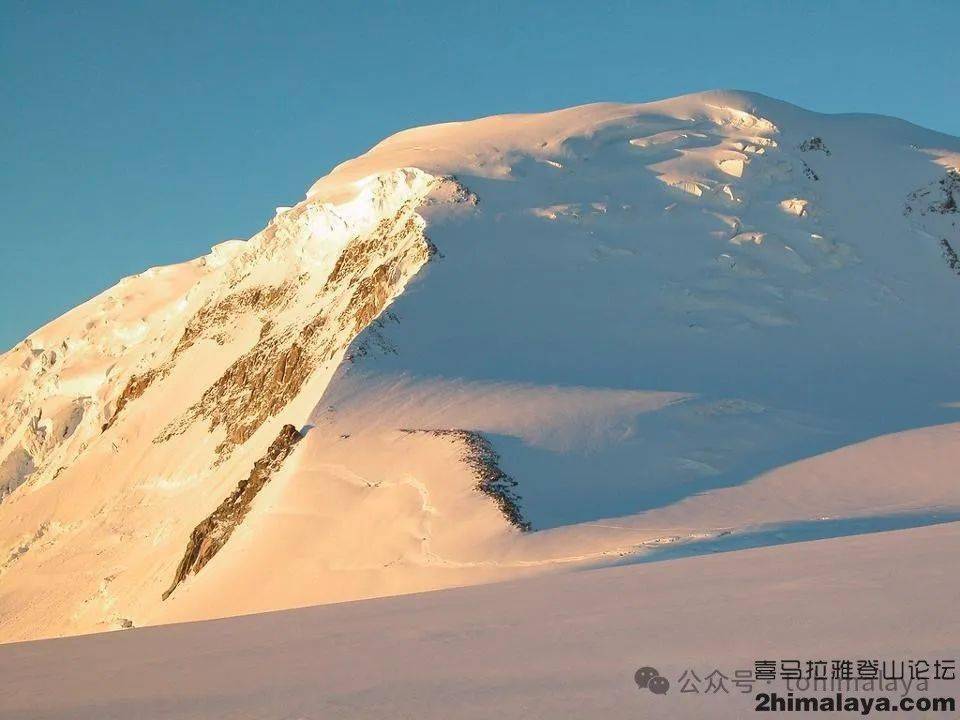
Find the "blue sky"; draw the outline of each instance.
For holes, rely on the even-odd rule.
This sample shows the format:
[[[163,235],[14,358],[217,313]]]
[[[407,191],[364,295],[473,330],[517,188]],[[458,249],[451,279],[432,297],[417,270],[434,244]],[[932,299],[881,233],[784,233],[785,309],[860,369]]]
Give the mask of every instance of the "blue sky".
[[[317,177],[393,132],[411,126],[505,112],[536,111],[601,100],[642,101],[718,87],[754,90],[824,112],[874,112],[897,116],[960,136],[960,53],[954,35],[960,24],[960,4],[951,0],[899,2],[485,2],[288,2],[116,2],[79,3],[0,0],[0,206],[4,219],[0,248],[0,347],[8,347],[40,325],[131,273],[203,254],[214,242],[253,234],[272,216],[275,206],[295,203]]]

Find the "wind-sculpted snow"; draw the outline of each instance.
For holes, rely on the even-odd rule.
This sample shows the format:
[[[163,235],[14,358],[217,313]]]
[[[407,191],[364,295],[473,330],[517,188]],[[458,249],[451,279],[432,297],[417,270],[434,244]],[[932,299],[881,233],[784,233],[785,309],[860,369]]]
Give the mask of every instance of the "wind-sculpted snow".
[[[525,532],[533,529],[531,523],[524,518],[521,505],[522,497],[515,490],[518,483],[499,467],[500,458],[489,441],[481,434],[475,431],[453,430],[435,430],[405,430],[409,433],[424,432],[439,437],[449,438],[464,445],[463,462],[474,471],[476,479],[475,490],[492,497],[504,516],[513,526]]]
[[[284,211],[250,242],[224,244],[196,262],[152,271],[126,281],[38,332],[5,357],[2,389],[8,400],[0,495],[16,491],[2,503],[13,519],[0,532],[5,544],[31,552],[12,551],[7,571],[28,576],[30,562],[54,564],[73,542],[104,543],[112,549],[99,553],[107,582],[66,584],[49,590],[50,601],[68,608],[54,624],[22,623],[23,633],[125,624],[136,611],[116,612],[118,595],[147,606],[136,572],[147,572],[153,586],[159,566],[128,572],[131,563],[169,562],[172,554],[184,555],[186,525],[197,525],[228,493],[229,482],[263,455],[272,438],[288,418],[302,425],[354,336],[377,317],[429,259],[434,251],[416,209],[430,197],[433,206],[472,202],[468,192],[451,179],[435,178],[415,170],[399,170],[368,179],[355,202],[333,206],[310,200]],[[48,496],[80,492],[82,500],[60,508],[71,520],[63,541],[41,551],[22,539],[34,535],[52,508]],[[95,529],[100,517],[110,518],[107,532]],[[115,534],[128,539],[124,548],[112,547]],[[193,563],[177,581],[199,569]],[[18,622],[14,611],[3,619]]]
[[[250,240],[223,242],[204,258],[135,275],[37,331],[0,359],[0,640],[223,615],[476,583],[642,555],[674,538],[687,542],[779,523],[798,528],[828,515],[842,527],[868,528],[871,518],[955,511],[960,494],[936,469],[958,446],[950,432],[893,435],[924,447],[922,475],[907,489],[890,476],[872,485],[833,451],[870,438],[955,420],[955,319],[959,141],[888,117],[819,115],[757,94],[713,91],[645,105],[598,104],[539,115],[511,115],[404,131],[332,171]],[[214,552],[193,553],[205,540],[191,535],[219,511],[287,424],[304,433],[296,452],[259,484]]]
[[[561,718],[728,720],[752,717],[756,692],[787,683],[756,683],[745,674],[759,658],[777,655],[789,647],[791,658],[871,657],[893,669],[898,658],[954,659],[960,624],[955,605],[960,586],[956,573],[944,572],[944,559],[960,546],[960,522],[935,526],[724,553],[676,561],[629,565],[441,592],[79,638],[0,646],[8,691],[0,695],[0,714],[7,720],[99,720],[134,716],[140,720],[206,720],[229,717],[380,720],[386,716],[438,720]],[[835,685],[811,685],[812,693],[831,700],[835,689],[865,701],[875,694],[899,703],[900,697],[951,696],[954,680],[912,680],[907,669],[903,680]],[[649,662],[673,684],[665,698],[637,689],[634,673]],[[779,714],[796,718],[865,717],[859,713],[800,712]],[[890,716],[912,720],[956,714],[901,710]],[[57,692],[49,692],[52,677],[57,679]]]

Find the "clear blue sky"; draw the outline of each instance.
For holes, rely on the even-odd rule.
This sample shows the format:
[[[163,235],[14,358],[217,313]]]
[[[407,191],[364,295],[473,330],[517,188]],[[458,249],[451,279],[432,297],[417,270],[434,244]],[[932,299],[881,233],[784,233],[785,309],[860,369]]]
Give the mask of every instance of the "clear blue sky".
[[[275,206],[295,203],[317,177],[393,132],[411,126],[505,112],[536,111],[600,100],[642,101],[718,87],[754,90],[824,112],[875,112],[897,116],[960,136],[960,55],[956,34],[960,24],[960,2],[941,0],[902,2],[503,2],[228,2],[107,2],[82,3],[0,0],[0,206],[4,219],[0,245],[0,347],[9,347],[35,328],[130,273],[200,255],[217,241],[254,234],[272,215]]]

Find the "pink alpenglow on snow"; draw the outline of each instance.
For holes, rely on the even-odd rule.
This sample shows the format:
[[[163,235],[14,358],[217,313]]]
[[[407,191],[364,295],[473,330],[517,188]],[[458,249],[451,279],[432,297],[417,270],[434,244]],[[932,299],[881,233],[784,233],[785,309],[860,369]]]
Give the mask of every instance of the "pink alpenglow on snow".
[[[6,717],[101,717],[85,672],[100,657],[124,677],[140,671],[134,657],[170,657],[186,643],[208,647],[230,670],[196,670],[197,657],[128,689],[121,681],[102,700],[115,716],[177,684],[183,717],[231,714],[252,706],[268,716],[373,717],[389,706],[425,717],[444,716],[443,703],[419,705],[416,693],[434,691],[481,715],[521,716],[534,703],[558,717],[574,692],[610,717],[650,715],[650,703],[674,696],[680,665],[694,656],[749,663],[757,650],[798,654],[854,648],[899,656],[954,652],[944,600],[956,589],[930,553],[954,546],[960,510],[956,319],[960,140],[888,117],[817,114],[758,94],[718,90],[641,105],[602,103],[537,115],[509,115],[407,130],[336,168],[249,240],[220,243],[202,258],[133,275],[30,335],[0,359],[0,642],[137,628],[122,634],[0,649],[6,680],[45,662],[63,676],[64,692],[32,712],[24,689],[0,699]],[[322,657],[340,653],[348,636],[348,657],[378,657],[363,679],[324,663],[307,679],[307,645]],[[929,623],[914,617],[903,640],[865,628],[903,622],[901,603],[930,587]],[[195,625],[139,628],[372,598],[381,600]],[[250,700],[263,667],[290,677],[289,690]],[[516,684],[514,673],[535,654],[546,661],[540,680]],[[707,635],[689,616],[715,611],[727,630]],[[635,671],[655,667],[669,686],[635,687]],[[669,717],[703,717],[709,706],[694,702]],[[426,659],[422,675],[396,664],[410,655]],[[382,598],[456,587],[460,590],[404,598]],[[401,633],[387,652],[384,629]],[[546,627],[567,626],[570,642]],[[469,688],[494,687],[487,699]]]

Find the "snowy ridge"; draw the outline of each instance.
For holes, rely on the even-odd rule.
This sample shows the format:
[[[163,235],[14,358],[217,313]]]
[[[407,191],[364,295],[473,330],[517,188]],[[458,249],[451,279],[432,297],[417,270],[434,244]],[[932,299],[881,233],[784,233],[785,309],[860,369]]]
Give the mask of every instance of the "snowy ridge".
[[[720,90],[642,105],[598,104],[538,115],[503,116],[404,131],[332,171],[249,241],[221,243],[204,258],[135,275],[37,331],[0,360],[0,640],[235,614],[475,583],[647,555],[659,546],[851,519],[860,530],[895,515],[922,525],[960,509],[960,493],[946,475],[943,459],[957,453],[956,426],[916,430],[954,419],[956,257],[959,141],[888,117],[819,115],[760,95]],[[286,424],[304,436],[295,448],[269,453]],[[877,468],[876,456],[901,470],[872,480],[860,467]],[[195,532],[208,520],[217,528],[210,546]]]

